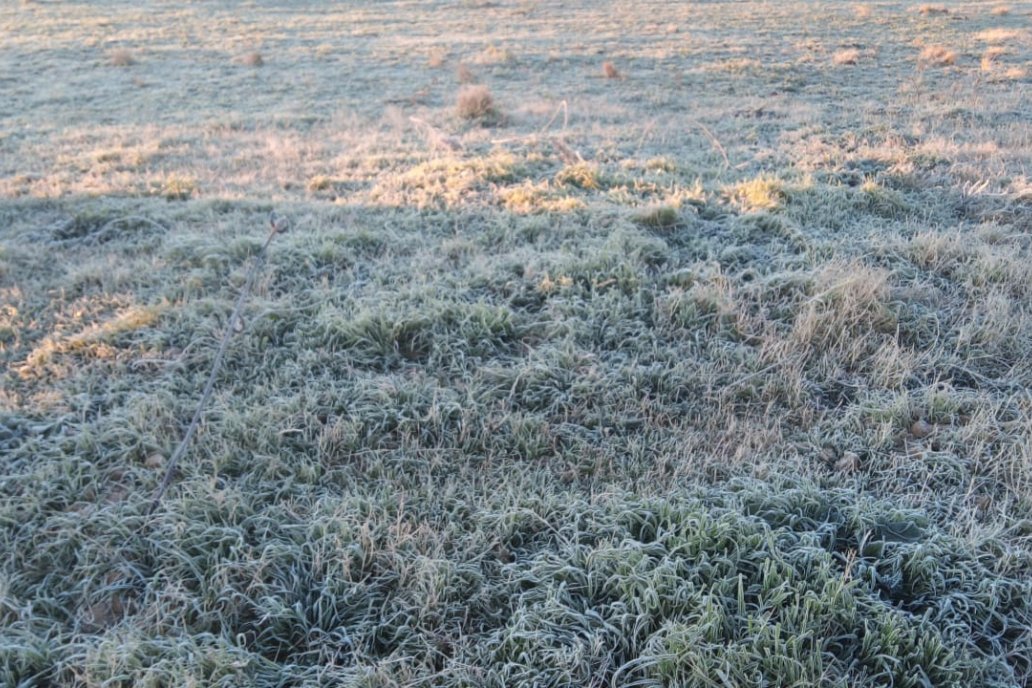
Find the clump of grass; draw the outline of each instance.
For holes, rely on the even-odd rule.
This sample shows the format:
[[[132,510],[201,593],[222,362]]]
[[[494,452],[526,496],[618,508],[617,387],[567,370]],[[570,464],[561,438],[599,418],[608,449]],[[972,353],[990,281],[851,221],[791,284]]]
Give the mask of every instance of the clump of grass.
[[[307,187],[310,192],[320,192],[330,190],[333,186],[333,179],[325,175],[315,175],[309,179]]]
[[[853,48],[845,49],[835,52],[832,58],[833,64],[842,66],[843,65],[856,65],[860,57],[860,50]]]
[[[523,214],[530,213],[566,213],[586,207],[584,201],[578,198],[564,194],[548,184],[547,180],[537,183],[527,180],[520,184],[499,190],[498,197],[505,208],[511,211]]]
[[[395,186],[382,185],[378,200],[384,202],[391,197],[395,203],[402,202],[420,206],[441,204],[452,205],[470,201],[485,194],[493,194],[497,185],[515,182],[523,173],[523,169],[514,156],[503,152],[497,152],[484,157],[439,157],[412,167],[394,180]]]
[[[662,156],[646,159],[644,166],[645,170],[656,172],[671,173],[677,172],[679,168],[677,162],[669,157]]]
[[[601,182],[598,170],[595,166],[585,163],[578,163],[571,165],[565,165],[555,176],[555,182],[561,186],[570,186],[585,190],[596,190],[601,188]]]
[[[994,28],[981,31],[975,37],[981,41],[992,44],[1012,41],[1021,37],[1021,33],[1015,30],[999,28]]]
[[[493,96],[489,88],[484,85],[468,85],[461,88],[457,96],[456,105],[456,113],[460,118],[468,120],[479,120],[484,121],[497,118],[498,114]]]
[[[984,52],[980,62],[981,71],[992,71],[994,67],[998,62],[999,58],[1008,52],[1004,48],[997,46],[991,46]]]
[[[679,209],[671,205],[663,204],[659,204],[647,208],[641,211],[634,216],[635,221],[639,224],[643,226],[655,229],[667,229],[673,227],[679,222],[680,216]]]
[[[473,58],[473,63],[484,65],[498,65],[508,63],[514,61],[513,53],[508,49],[491,44]]]
[[[176,174],[172,174],[165,178],[160,184],[160,194],[168,200],[185,200],[191,197],[197,191],[197,182],[193,177]]]
[[[428,67],[435,69],[442,67],[446,62],[448,55],[448,51],[442,48],[436,48],[430,52],[427,62]]]
[[[946,66],[953,65],[956,60],[956,54],[954,51],[942,46],[934,45],[930,45],[923,48],[919,56],[919,62],[936,66]]]
[[[468,66],[460,63],[456,69],[456,78],[460,84],[473,84],[476,80],[476,76]]]
[[[894,190],[884,187],[872,179],[866,179],[859,189],[859,197],[864,208],[870,212],[885,218],[893,218],[902,216],[910,208],[901,194]]]
[[[762,176],[754,179],[739,183],[730,189],[730,196],[747,212],[762,210],[772,210],[778,208],[786,198],[785,183],[779,179],[768,176]]]
[[[111,52],[108,57],[108,64],[112,66],[121,67],[127,67],[137,64],[137,61],[133,54],[128,50],[124,49],[119,49]]]
[[[871,360],[875,351],[889,352],[891,347],[885,348],[885,338],[896,325],[896,318],[889,305],[891,291],[887,271],[869,268],[860,264],[828,265],[816,278],[815,287],[817,292],[795,318],[791,335],[797,351],[807,352],[818,360],[838,360],[841,365],[856,366],[862,362],[879,365]]]
[[[621,74],[614,64],[610,61],[605,61],[602,65],[602,72],[604,77],[608,79],[617,79],[621,77]]]

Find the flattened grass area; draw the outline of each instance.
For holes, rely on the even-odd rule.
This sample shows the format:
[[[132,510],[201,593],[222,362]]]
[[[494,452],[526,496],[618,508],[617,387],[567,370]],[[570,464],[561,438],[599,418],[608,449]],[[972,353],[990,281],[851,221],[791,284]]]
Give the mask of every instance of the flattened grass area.
[[[255,2],[244,12],[227,3],[135,9],[111,1],[66,8],[29,0],[0,8],[7,99],[0,110],[0,686],[1026,686],[1032,673],[1032,190],[1027,175],[1029,14],[1020,4],[949,3],[933,13],[907,3],[576,3],[346,4],[324,9]],[[156,513],[146,511],[199,396],[273,209],[292,226],[274,241],[228,351],[200,430]],[[467,121],[454,111],[461,80],[488,85],[498,112],[491,122]],[[954,52],[952,64],[932,65],[920,55],[929,44]]]

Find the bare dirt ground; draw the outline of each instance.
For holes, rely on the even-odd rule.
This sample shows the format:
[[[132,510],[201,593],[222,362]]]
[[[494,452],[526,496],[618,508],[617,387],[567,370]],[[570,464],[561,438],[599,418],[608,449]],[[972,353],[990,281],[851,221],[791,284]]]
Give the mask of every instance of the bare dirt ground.
[[[1027,685],[1032,659],[1032,180],[1032,3],[840,2],[57,2],[11,0],[0,10],[0,589],[0,685]],[[195,405],[272,209],[290,220],[291,231],[273,241],[199,433],[156,514],[145,511]]]

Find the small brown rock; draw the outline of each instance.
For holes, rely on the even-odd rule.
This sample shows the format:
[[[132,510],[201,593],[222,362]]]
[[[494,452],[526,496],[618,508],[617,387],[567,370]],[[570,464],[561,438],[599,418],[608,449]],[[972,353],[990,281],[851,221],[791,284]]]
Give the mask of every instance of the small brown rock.
[[[923,419],[919,419],[913,423],[910,429],[912,436],[918,439],[921,439],[931,434],[934,430],[934,426],[933,426]]]

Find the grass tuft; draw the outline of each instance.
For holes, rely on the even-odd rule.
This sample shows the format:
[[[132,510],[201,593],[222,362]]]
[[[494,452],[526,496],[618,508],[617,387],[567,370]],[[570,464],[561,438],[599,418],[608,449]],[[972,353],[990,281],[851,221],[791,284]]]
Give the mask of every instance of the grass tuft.
[[[841,66],[846,65],[856,65],[860,57],[860,51],[857,49],[844,49],[835,52],[832,58],[833,64]]]
[[[919,56],[919,62],[925,64],[936,66],[947,66],[955,64],[956,60],[956,52],[942,46],[931,45],[923,48]]]
[[[669,205],[656,205],[645,210],[639,213],[635,216],[635,220],[640,224],[646,227],[657,229],[663,229],[675,226],[679,220],[679,212],[677,208]]]
[[[118,49],[111,52],[108,56],[108,64],[117,67],[128,67],[137,64],[137,61],[133,54],[128,50],[124,49]]]
[[[984,52],[980,62],[981,71],[992,71],[998,63],[1000,58],[1008,52],[1004,48],[997,46],[991,46]]]
[[[460,118],[468,120],[477,120],[484,121],[496,119],[498,115],[493,95],[485,85],[468,85],[461,88],[456,98],[456,112]]]

